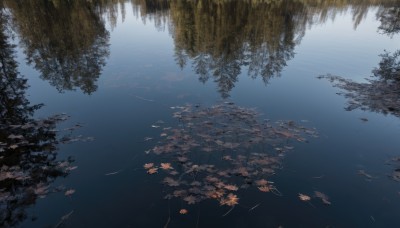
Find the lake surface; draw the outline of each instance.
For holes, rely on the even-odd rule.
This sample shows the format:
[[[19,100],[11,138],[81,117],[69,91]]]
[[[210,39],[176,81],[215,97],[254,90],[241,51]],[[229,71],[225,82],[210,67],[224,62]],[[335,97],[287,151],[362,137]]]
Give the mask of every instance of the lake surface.
[[[400,79],[400,9],[398,1],[250,1],[152,1],[138,0],[92,1],[2,0],[0,46],[1,76],[0,188],[1,226],[10,227],[400,227],[400,104],[400,88],[393,77]]]

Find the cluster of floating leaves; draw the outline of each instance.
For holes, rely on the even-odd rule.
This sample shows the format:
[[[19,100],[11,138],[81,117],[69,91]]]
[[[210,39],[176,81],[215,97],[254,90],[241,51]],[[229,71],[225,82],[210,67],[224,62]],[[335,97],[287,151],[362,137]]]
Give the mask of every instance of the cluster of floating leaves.
[[[308,128],[298,125],[292,121],[278,121],[272,124],[269,120],[259,121],[260,117],[257,111],[237,106],[232,103],[226,102],[207,108],[203,108],[197,105],[170,107],[176,111],[173,116],[180,121],[178,127],[159,127],[161,140],[149,152],[160,156],[163,163],[159,164],[149,163],[143,165],[148,174],[162,173],[166,176],[162,182],[168,188],[166,198],[180,198],[188,204],[194,204],[207,199],[213,199],[218,201],[220,205],[234,206],[239,203],[238,191],[252,186],[263,192],[270,192],[280,195],[275,185],[269,179],[281,166],[284,153],[295,148],[289,143],[293,141],[305,142],[307,137],[317,137],[318,135],[315,129]]]
[[[369,81],[366,83],[360,83],[337,76],[329,75],[324,76],[320,76],[317,78],[325,78],[333,82],[335,86],[345,91],[337,94],[342,95],[348,99],[348,104],[346,108],[347,111],[351,111],[355,109],[360,109],[366,111],[371,111],[379,113],[387,114],[391,114],[395,116],[400,117],[400,84],[398,81],[388,80],[380,80],[366,79]]]
[[[73,160],[69,158],[65,160],[57,160],[57,148],[60,143],[66,143],[78,141],[86,141],[90,139],[79,136],[75,137],[71,136],[72,131],[80,127],[80,125],[76,125],[71,128],[65,129],[63,138],[56,129],[58,123],[67,119],[67,115],[62,114],[43,119],[29,119],[24,121],[19,124],[10,124],[4,123],[0,124],[0,226],[13,226],[26,217],[25,208],[35,202],[37,198],[43,198],[51,192],[58,192],[62,191],[66,196],[70,196],[76,191],[73,189],[67,189],[63,186],[57,187],[52,187],[51,183],[58,177],[67,175],[77,167],[72,165]]]
[[[306,202],[310,201],[313,197],[316,198],[318,198],[323,204],[327,205],[331,205],[331,203],[328,196],[325,194],[319,191],[314,191],[314,195],[312,196],[311,196],[304,194],[299,193],[298,196],[301,201],[305,201]]]

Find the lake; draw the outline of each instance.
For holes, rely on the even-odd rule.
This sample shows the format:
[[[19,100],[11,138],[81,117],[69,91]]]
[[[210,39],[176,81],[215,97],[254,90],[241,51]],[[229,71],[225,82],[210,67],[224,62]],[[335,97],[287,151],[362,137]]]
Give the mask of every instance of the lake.
[[[153,0],[108,0],[76,1],[46,0],[2,0],[0,13],[0,116],[0,226],[5,227],[400,227],[400,34],[400,2],[393,0],[319,1],[313,0],[281,1]]]

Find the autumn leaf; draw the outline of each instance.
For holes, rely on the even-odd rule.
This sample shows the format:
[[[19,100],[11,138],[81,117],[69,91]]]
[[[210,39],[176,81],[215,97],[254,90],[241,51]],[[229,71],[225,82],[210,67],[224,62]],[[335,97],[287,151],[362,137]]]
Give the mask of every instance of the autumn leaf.
[[[147,173],[149,174],[153,174],[158,172],[158,168],[151,168],[149,169],[148,169]]]
[[[298,198],[299,196],[300,200],[304,201],[308,201],[312,198],[309,196],[304,194],[300,194],[299,192]]]
[[[161,163],[161,169],[168,170],[169,169],[173,169],[173,168],[170,163]]]
[[[172,187],[173,186],[179,186],[179,182],[178,181],[173,179],[174,178],[169,177],[165,177],[163,182]]]
[[[183,198],[183,200],[187,202],[189,204],[195,204],[196,202],[196,198],[192,195],[190,195]]]
[[[65,196],[69,196],[75,193],[75,190],[74,189],[70,189],[65,192]]]
[[[231,193],[227,195],[227,198],[223,199],[220,201],[220,205],[224,205],[233,206],[237,204],[238,204],[238,202],[239,198],[235,195]]]
[[[234,185],[225,185],[224,188],[231,191],[237,191],[238,189],[238,187]]]
[[[188,210],[186,209],[182,209],[178,212],[183,215],[184,215],[188,213]]]
[[[257,186],[265,186],[270,183],[268,181],[264,179],[259,179],[261,180],[256,180],[255,182]]]
[[[270,188],[269,187],[265,185],[266,186],[261,186],[257,188],[262,192],[269,192],[270,190]]]
[[[154,165],[154,163],[146,163],[144,166],[145,169],[149,169],[153,167]]]

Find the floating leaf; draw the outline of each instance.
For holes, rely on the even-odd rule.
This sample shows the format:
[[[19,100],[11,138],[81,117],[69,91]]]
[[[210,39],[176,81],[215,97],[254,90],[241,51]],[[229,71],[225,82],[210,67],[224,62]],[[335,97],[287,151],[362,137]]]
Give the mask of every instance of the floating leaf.
[[[171,163],[161,163],[161,169],[168,170],[169,169],[173,169],[171,165]]]
[[[154,174],[158,172],[158,168],[151,168],[149,169],[148,169],[147,173],[150,174]]]
[[[231,193],[229,194],[228,194],[226,198],[221,200],[220,203],[220,205],[224,205],[233,206],[237,204],[238,204],[238,203],[239,198],[236,197],[238,196]]]
[[[269,187],[265,185],[266,186],[261,186],[257,188],[262,192],[269,192],[270,190],[270,188]]]
[[[153,167],[154,165],[154,163],[146,163],[144,166],[145,169],[149,169]]]
[[[182,209],[178,212],[183,215],[184,215],[188,213],[188,210],[186,209]]]
[[[225,185],[224,188],[231,191],[237,191],[238,189],[238,187],[234,185]]]
[[[75,193],[75,190],[74,189],[70,189],[65,192],[65,196],[69,196]]]
[[[299,196],[300,200],[304,201],[308,201],[311,200],[311,197],[307,195],[299,193],[298,198]]]

